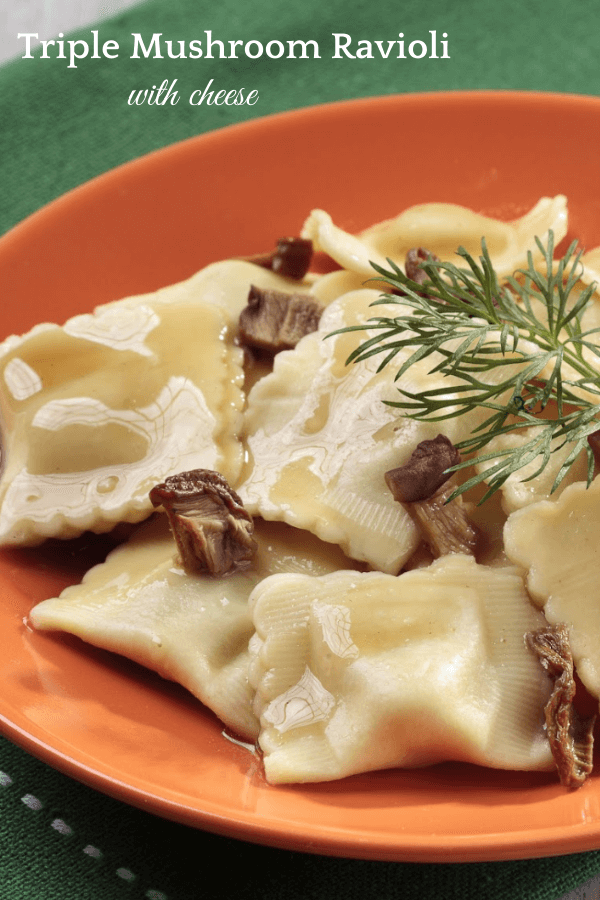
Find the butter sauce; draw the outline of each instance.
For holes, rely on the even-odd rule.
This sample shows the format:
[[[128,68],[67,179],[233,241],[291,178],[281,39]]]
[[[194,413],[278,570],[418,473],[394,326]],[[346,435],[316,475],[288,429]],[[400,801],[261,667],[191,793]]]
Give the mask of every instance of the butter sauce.
[[[258,735],[258,722],[252,711],[253,693],[248,683],[249,643],[254,630],[248,607],[248,598],[254,587],[272,573],[298,573],[311,577],[352,567],[356,564],[344,557],[339,548],[283,524],[256,521],[254,535],[259,546],[251,567],[223,578],[187,573],[180,566],[165,514],[159,514],[139,528],[134,536],[86,574],[81,584],[66,588],[60,596],[43,601],[32,609],[29,620],[37,630],[62,630],[77,635],[92,644],[121,654],[181,684],[208,706],[240,738],[254,741]]]
[[[121,521],[138,522],[152,511],[147,492],[155,482],[177,470],[195,467],[219,468],[235,480],[241,464],[241,448],[237,438],[242,402],[241,351],[233,345],[226,315],[218,306],[197,302],[153,303],[107,307],[93,315],[77,316],[64,326],[42,325],[20,339],[8,339],[0,350],[3,371],[0,381],[0,400],[6,451],[5,467],[0,480],[0,541],[5,544],[34,544],[50,536],[72,537],[86,529],[105,532]],[[181,339],[190,334],[200,336],[198,341]]]
[[[421,765],[449,757],[514,768],[547,768],[550,762],[539,714],[548,684],[523,648],[522,633],[542,619],[528,602],[520,573],[508,566],[499,534],[504,517],[496,503],[484,564],[457,555],[397,577],[377,572],[366,573],[340,549],[394,574],[410,561],[420,540],[414,528],[377,479],[391,452],[399,463],[423,437],[410,420],[399,421],[381,402],[389,377],[365,368],[351,372],[345,364],[353,336],[323,342],[324,333],[304,338],[295,350],[277,357],[274,372],[255,387],[246,416],[246,448],[238,438],[242,405],[242,353],[235,341],[233,324],[246,301],[249,284],[290,291],[290,282],[240,260],[212,264],[181,285],[104,306],[93,314],[74,317],[63,327],[42,324],[22,338],[9,338],[0,348],[0,406],[8,453],[0,485],[0,542],[35,543],[54,533],[66,538],[88,528],[107,531],[117,520],[136,521],[148,515],[147,490],[170,474],[192,467],[218,468],[249,501],[253,512],[308,528],[255,519],[259,550],[252,568],[224,579],[188,575],[179,563],[163,515],[150,521],[75,586],[33,608],[30,621],[36,629],[61,629],[127,656],[185,685],[226,723],[225,737],[252,750],[259,730],[270,782],[320,780],[391,765]],[[353,237],[340,230],[324,212],[312,217],[317,244],[349,269],[305,280],[306,289],[331,307],[324,315],[326,331],[362,320],[379,289],[365,290],[371,259],[429,241],[443,258],[459,242],[478,249],[483,227],[494,255],[512,271],[532,244],[532,235],[554,227],[557,240],[566,230],[565,198],[544,199],[519,221],[504,224],[443,203],[418,207]],[[416,364],[406,376],[412,391],[428,373]],[[303,755],[310,743],[319,752]]]

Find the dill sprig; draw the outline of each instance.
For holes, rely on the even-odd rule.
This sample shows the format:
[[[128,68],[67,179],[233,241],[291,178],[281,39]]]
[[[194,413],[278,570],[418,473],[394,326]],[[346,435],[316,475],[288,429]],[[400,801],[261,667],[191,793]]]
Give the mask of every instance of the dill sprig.
[[[413,281],[389,258],[389,270],[372,263],[380,281],[389,284],[394,293],[384,293],[373,305],[398,304],[403,307],[398,316],[375,316],[363,325],[348,327],[339,331],[369,331],[372,335],[355,349],[346,362],[355,363],[380,354],[379,372],[401,354],[405,356],[394,378],[397,382],[415,362],[436,354],[431,371],[456,378],[451,386],[430,388],[413,393],[398,385],[400,399],[384,401],[416,420],[439,421],[468,413],[478,407],[491,412],[457,448],[469,458],[455,468],[464,468],[476,462],[486,463],[486,469],[460,485],[453,497],[484,481],[489,485],[483,500],[499,489],[511,474],[539,459],[539,466],[525,481],[535,477],[545,468],[552,454],[568,444],[570,448],[551,489],[555,491],[583,449],[587,455],[587,480],[590,485],[594,472],[594,455],[586,438],[600,427],[600,346],[592,340],[600,328],[583,330],[582,317],[594,293],[595,284],[573,291],[579,282],[581,253],[574,242],[560,260],[555,261],[552,231],[545,245],[536,237],[542,260],[536,263],[530,251],[527,268],[501,282],[493,267],[484,239],[481,255],[477,261],[462,247],[456,252],[466,263],[465,268],[431,259],[420,263],[428,279],[422,284]],[[495,437],[537,426],[520,445],[479,454]]]

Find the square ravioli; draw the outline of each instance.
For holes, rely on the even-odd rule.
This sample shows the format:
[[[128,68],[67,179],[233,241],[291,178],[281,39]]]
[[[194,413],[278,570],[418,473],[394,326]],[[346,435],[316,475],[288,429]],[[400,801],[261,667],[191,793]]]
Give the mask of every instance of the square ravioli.
[[[412,555],[422,538],[408,510],[394,499],[385,481],[385,472],[406,463],[419,443],[437,436],[441,429],[437,421],[416,421],[385,402],[394,398],[398,388],[414,392],[433,385],[447,392],[448,407],[456,403],[458,378],[429,371],[442,359],[440,354],[413,362],[400,379],[396,379],[396,370],[411,352],[403,349],[392,365],[381,368],[378,355],[348,366],[347,361],[361,339],[373,336],[369,329],[359,338],[353,328],[363,327],[374,314],[398,315],[406,308],[399,302],[370,307],[381,296],[377,290],[365,289],[349,291],[329,304],[323,313],[318,330],[303,337],[294,349],[277,354],[272,372],[254,385],[249,394],[243,433],[250,452],[238,491],[249,511],[266,519],[281,520],[317,534],[321,539],[339,544],[346,554],[388,574],[396,574]],[[466,437],[488,414],[484,407],[444,421],[444,433],[454,444]]]
[[[550,680],[525,644],[524,634],[541,626],[544,617],[531,606],[518,569],[481,567],[468,556],[454,555],[442,558],[425,569],[415,570],[396,577],[380,573],[338,572],[318,578],[289,575],[272,576],[256,587],[249,599],[257,635],[252,640],[250,678],[256,690],[255,710],[261,721],[260,743],[268,781],[273,783],[322,781],[389,767],[415,767],[453,759],[506,769],[551,769],[552,759],[544,728],[544,707],[550,692]]]
[[[542,609],[547,620],[553,626],[568,625],[570,647],[580,679],[592,696],[600,700],[600,553],[598,547],[598,536],[600,529],[600,478],[596,477],[588,489],[584,482],[569,485],[556,501],[542,500],[512,514],[505,524],[504,539],[508,558],[527,572],[527,587],[534,602]]]
[[[4,545],[33,545],[49,537],[71,538],[87,530],[107,532],[119,521],[139,522],[153,511],[147,492],[158,481],[182,469],[201,467],[217,469],[234,481],[241,467],[242,451],[238,438],[243,400],[242,352],[234,343],[229,314],[219,304],[205,300],[192,280],[152,294],[113,303],[59,325],[42,323],[22,337],[10,336],[0,347],[0,411],[3,435],[3,467],[0,479],[0,543]]]
[[[256,553],[251,564],[222,578],[183,569],[164,513],[143,524],[129,541],[111,552],[105,562],[90,569],[81,584],[68,587],[60,595],[37,604],[30,613],[30,622],[37,630],[63,630],[104,649],[121,654],[153,670],[165,678],[180,683],[206,705],[238,736],[253,741],[258,735],[258,722],[252,710],[253,693],[248,680],[248,642],[254,630],[248,607],[248,597],[259,580],[274,573],[324,574],[350,564],[337,549],[282,523],[255,522]]]

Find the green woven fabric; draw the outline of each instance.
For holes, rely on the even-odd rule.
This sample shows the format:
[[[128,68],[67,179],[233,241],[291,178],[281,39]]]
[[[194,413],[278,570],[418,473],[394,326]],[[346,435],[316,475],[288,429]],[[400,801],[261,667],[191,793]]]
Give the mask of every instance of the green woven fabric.
[[[101,795],[57,773],[0,738],[0,900],[186,900],[210,900],[223,897],[250,900],[441,900],[553,900],[600,871],[600,851],[558,858],[483,864],[449,864],[427,865],[335,859],[257,846],[205,833],[160,819]]]
[[[98,26],[101,42],[116,40],[121,48],[118,59],[83,59],[72,69],[64,59],[19,59],[0,68],[0,233],[65,191],[118,164],[171,142],[251,117],[325,101],[398,92],[484,88],[600,93],[600,74],[596,51],[597,0],[580,0],[572,14],[560,0],[452,3],[431,0],[366,4],[361,0],[307,0],[301,5],[255,1],[223,0],[218,7],[204,0],[152,0]],[[552,900],[600,871],[600,852],[554,859],[482,864],[430,865],[380,863],[324,858],[244,844],[167,822],[105,797],[50,769],[7,741],[0,738],[0,900],[143,900],[182,900],[228,896],[243,900],[307,900],[345,896],[349,900],[434,900]],[[134,32],[148,42],[155,31],[174,41],[203,38],[207,28],[220,40],[318,40],[321,59],[130,59]],[[332,59],[333,33],[350,33],[354,46],[361,40],[427,39],[431,29],[448,34],[450,59]],[[215,88],[257,90],[260,98],[254,106],[127,106],[129,92],[173,81],[184,99],[194,90],[203,89],[212,77]],[[91,29],[83,29],[76,37],[92,40]]]
[[[183,138],[248,118],[325,101],[389,93],[482,88],[599,93],[600,78],[593,26],[597,16],[596,0],[579,0],[572,14],[557,0],[488,0],[448,3],[443,0],[365,3],[360,0],[306,0],[301,5],[263,0],[224,0],[218,5],[202,0],[153,0],[97,27],[100,41],[116,40],[120,48],[118,59],[84,59],[71,69],[65,59],[21,59],[0,68],[0,173],[1,179],[0,232],[48,201],[80,183],[124,161]],[[140,33],[147,44],[155,31],[173,41],[203,38],[206,29],[221,40],[318,40],[321,59],[172,59],[129,59],[133,46],[132,33]],[[430,30],[448,34],[450,59],[332,59],[333,33],[349,33],[354,40],[395,40],[402,31],[406,40],[428,39]],[[212,77],[215,87],[257,89],[260,98],[255,106],[190,106],[186,99],[193,90],[204,88]],[[183,100],[177,106],[127,106],[130,91],[158,85],[176,80]],[[91,28],[76,35],[91,40]]]

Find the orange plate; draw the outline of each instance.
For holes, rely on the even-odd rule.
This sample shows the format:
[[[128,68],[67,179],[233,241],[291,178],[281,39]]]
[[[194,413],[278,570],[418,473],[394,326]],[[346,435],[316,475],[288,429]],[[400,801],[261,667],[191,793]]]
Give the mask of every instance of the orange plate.
[[[346,229],[358,230],[416,203],[449,200],[504,219],[519,216],[544,195],[567,194],[571,215],[570,233],[589,248],[600,243],[600,198],[598,175],[600,99],[524,93],[444,93],[352,101],[277,115],[195,138],[137,160],[84,185],[35,214],[0,240],[3,330],[20,334],[41,319],[59,321],[117,297],[151,290],[186,277],[212,260],[266,250],[279,235],[296,233],[312,207],[323,207]],[[380,772],[319,786],[270,787],[264,782],[258,758],[224,738],[218,721],[182,690],[128,662],[66,636],[31,633],[23,621],[32,605],[76,580],[106,550],[106,538],[86,539],[0,554],[0,656],[2,663],[0,718],[5,734],[41,759],[93,787],[159,815],[227,835],[278,846],[328,854],[392,860],[433,861],[495,860],[556,854],[600,848],[600,773],[578,792],[566,793],[551,776],[496,772],[465,765],[443,765],[421,770]]]

